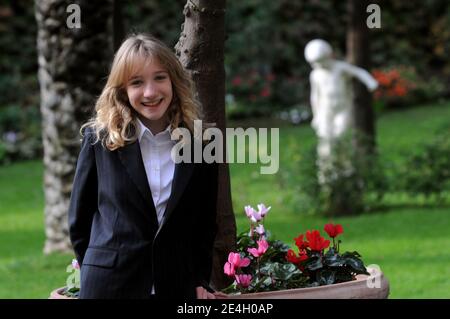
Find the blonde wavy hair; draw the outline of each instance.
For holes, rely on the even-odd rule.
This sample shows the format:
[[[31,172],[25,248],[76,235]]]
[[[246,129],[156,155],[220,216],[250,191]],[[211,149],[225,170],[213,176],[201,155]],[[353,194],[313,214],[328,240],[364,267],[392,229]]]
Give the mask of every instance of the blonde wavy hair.
[[[171,104],[167,110],[168,119],[171,130],[181,127],[186,127],[193,135],[194,120],[202,119],[201,104],[194,98],[194,85],[188,73],[183,67],[173,52],[162,42],[150,35],[142,34],[136,34],[128,37],[122,44],[115,55],[107,82],[95,105],[95,116],[82,126],[80,131],[83,136],[84,128],[91,128],[95,134],[95,143],[101,141],[102,145],[112,151],[124,146],[137,140],[137,116],[128,99],[126,88],[129,79],[138,73],[149,59],[156,59],[168,72],[172,84],[173,96]]]

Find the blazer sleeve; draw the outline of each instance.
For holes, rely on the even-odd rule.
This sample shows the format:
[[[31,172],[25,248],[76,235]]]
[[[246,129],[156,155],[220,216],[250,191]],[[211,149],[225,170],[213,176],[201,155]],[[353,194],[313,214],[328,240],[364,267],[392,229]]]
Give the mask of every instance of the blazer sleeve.
[[[81,267],[83,259],[89,243],[91,229],[93,217],[97,209],[97,173],[94,147],[91,142],[92,138],[92,134],[87,130],[83,139],[80,153],[78,158],[69,207],[68,217],[70,238],[74,251],[76,257]]]
[[[216,222],[217,210],[218,168],[218,164],[216,163],[208,164],[202,163],[201,182],[202,192],[198,192],[202,195],[201,204],[198,211],[200,214],[197,219],[196,228],[194,232],[196,245],[195,254],[196,286],[202,286],[211,291],[212,290],[209,285],[211,275],[213,254],[214,241],[217,233],[217,226]]]

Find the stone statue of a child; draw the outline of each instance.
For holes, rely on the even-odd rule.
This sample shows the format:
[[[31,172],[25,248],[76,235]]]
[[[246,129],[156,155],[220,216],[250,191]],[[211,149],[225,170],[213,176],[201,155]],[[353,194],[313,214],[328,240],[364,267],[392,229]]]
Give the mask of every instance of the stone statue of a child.
[[[377,81],[366,70],[350,64],[346,62],[333,59],[333,54],[332,49],[329,43],[320,39],[316,39],[309,42],[305,48],[305,60],[309,62],[313,69],[310,75],[310,79],[311,91],[310,100],[313,116],[312,125],[319,139],[318,150],[319,162],[319,166],[323,166],[331,154],[333,146],[349,129],[354,128],[353,115],[353,91],[351,83],[351,78],[356,78],[366,85],[370,91],[374,91],[378,85]]]

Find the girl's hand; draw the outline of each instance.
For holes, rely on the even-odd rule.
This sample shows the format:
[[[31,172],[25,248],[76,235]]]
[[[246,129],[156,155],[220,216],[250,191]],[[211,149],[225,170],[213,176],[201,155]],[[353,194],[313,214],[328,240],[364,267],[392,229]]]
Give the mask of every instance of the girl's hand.
[[[209,292],[204,288],[200,286],[196,287],[196,293],[197,299],[216,299],[216,296],[213,294]]]

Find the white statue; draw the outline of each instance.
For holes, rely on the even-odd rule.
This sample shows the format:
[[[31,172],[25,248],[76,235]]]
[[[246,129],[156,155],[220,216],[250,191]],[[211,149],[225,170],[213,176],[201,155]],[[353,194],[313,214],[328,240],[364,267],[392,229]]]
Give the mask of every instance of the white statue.
[[[324,167],[333,150],[334,145],[349,129],[354,128],[353,117],[353,91],[351,83],[352,77],[356,78],[365,84],[370,91],[374,91],[378,85],[377,81],[367,71],[363,69],[343,61],[334,60],[332,49],[328,42],[320,39],[316,39],[309,42],[305,48],[305,58],[311,65],[313,69],[310,75],[310,80],[311,90],[310,101],[313,115],[313,119],[311,124],[319,138],[318,150],[319,162],[319,169]],[[319,180],[324,177],[319,173]]]

